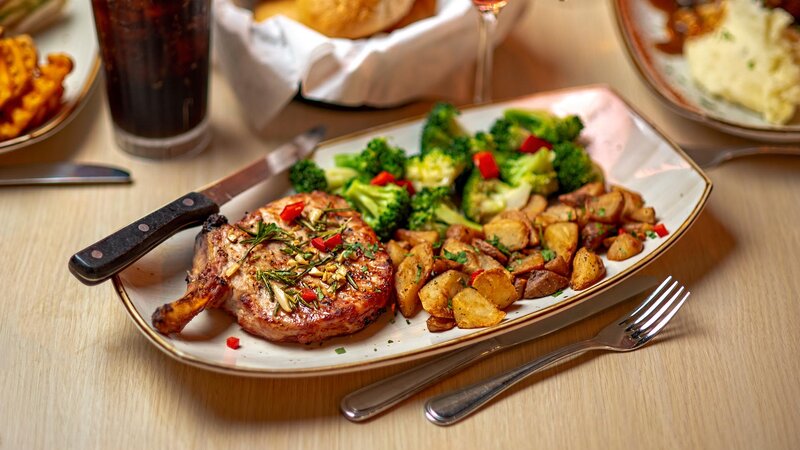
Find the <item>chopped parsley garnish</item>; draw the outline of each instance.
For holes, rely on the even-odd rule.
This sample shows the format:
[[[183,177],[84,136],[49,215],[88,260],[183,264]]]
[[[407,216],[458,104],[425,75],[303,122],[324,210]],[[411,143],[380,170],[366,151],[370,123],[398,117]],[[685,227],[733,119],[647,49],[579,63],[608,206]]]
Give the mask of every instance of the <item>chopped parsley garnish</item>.
[[[355,243],[346,243],[341,246],[342,250],[342,256],[349,259],[359,253],[368,259],[375,260],[375,252],[378,251],[378,244],[372,244],[368,246],[364,246],[360,241]]]
[[[651,239],[655,239],[658,237],[656,233],[654,231],[648,230],[646,231],[645,232],[646,236]]]
[[[489,239],[486,241],[496,248],[503,254],[508,257],[511,253],[509,249],[503,244],[501,243],[499,237],[496,235],[494,235]]]
[[[732,41],[734,37],[732,33],[728,30],[726,29],[722,29],[721,32],[721,37],[725,40]]]
[[[338,347],[340,348],[336,348],[335,351],[338,354],[342,354],[346,353],[346,349],[343,347]]]
[[[604,217],[606,214],[606,209],[601,207],[598,211],[598,217]]]
[[[561,295],[563,292],[563,290],[559,290],[557,291],[553,294],[552,295],[553,297],[557,297]]]
[[[557,256],[555,251],[548,249],[544,249],[540,252],[545,262],[548,262],[552,260]]]
[[[465,264],[467,261],[467,256],[465,251],[461,251],[457,253],[450,252],[444,248],[443,252],[444,258],[450,260],[454,261],[460,264]]]
[[[418,283],[420,281],[422,274],[423,268],[421,265],[417,265],[417,272],[416,274],[414,283]]]
[[[437,240],[432,246],[433,249],[438,249],[442,247],[443,243],[443,241],[441,240]]]

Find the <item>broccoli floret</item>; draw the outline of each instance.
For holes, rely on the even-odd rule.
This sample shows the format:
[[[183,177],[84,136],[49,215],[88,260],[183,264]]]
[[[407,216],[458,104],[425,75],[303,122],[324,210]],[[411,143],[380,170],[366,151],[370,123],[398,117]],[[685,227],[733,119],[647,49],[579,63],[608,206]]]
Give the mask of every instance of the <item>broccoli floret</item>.
[[[595,166],[588,154],[583,148],[571,142],[565,142],[554,145],[553,150],[555,157],[553,164],[557,174],[560,192],[572,192],[587,183],[601,179],[602,175]]]
[[[513,186],[518,187],[524,183],[530,186],[532,192],[546,196],[558,190],[558,184],[557,175],[553,167],[552,163],[555,157],[555,153],[546,149],[542,149],[534,153],[518,153],[516,157],[507,160],[500,166],[501,178]]]
[[[361,213],[363,219],[374,230],[381,240],[386,240],[390,238],[395,230],[403,225],[408,215],[410,204],[410,197],[408,191],[404,188],[391,183],[384,186],[372,185],[356,178],[342,194],[348,202]]]
[[[512,123],[521,127],[540,138],[548,141],[553,144],[566,141],[572,141],[577,138],[583,128],[583,124],[579,116],[571,115],[560,118],[546,111],[515,109],[511,108],[504,112],[504,118]]]
[[[359,173],[355,170],[351,168],[341,167],[335,167],[324,170],[328,188],[329,191],[333,191],[346,185],[350,181],[358,177]]]
[[[504,154],[509,154],[517,151],[523,143],[532,133],[520,125],[513,122],[505,118],[498,118],[489,130],[495,143],[497,151]]]
[[[482,229],[481,225],[469,220],[460,213],[449,197],[450,191],[449,187],[438,187],[436,188],[424,188],[413,197],[411,203],[411,214],[409,220],[409,228],[413,230],[436,230],[443,236],[448,226],[456,224],[460,224],[478,230]]]
[[[387,171],[398,179],[403,178],[406,158],[405,152],[402,148],[391,146],[386,139],[382,137],[373,139],[368,143],[366,148],[360,154],[339,154],[335,156],[335,164],[340,167],[350,168],[356,170],[363,178],[371,178],[383,171]]]
[[[350,181],[358,176],[358,172],[353,169],[348,168],[336,167],[329,169],[322,169],[313,160],[301,160],[291,167],[289,174],[289,179],[296,192],[309,192],[317,190],[322,191],[333,191],[340,188]]]
[[[484,179],[478,170],[473,170],[465,185],[462,196],[462,209],[468,218],[479,223],[484,223],[499,213],[507,209],[521,208],[526,204],[530,195],[531,186],[524,182],[520,186],[515,187],[496,178],[490,179]]]
[[[405,171],[407,180],[411,181],[416,191],[419,191],[426,187],[453,186],[459,176],[463,173],[467,166],[466,160],[457,158],[441,149],[436,148],[423,155],[415,155],[407,160]]]
[[[319,167],[314,161],[305,159],[299,161],[292,166],[289,173],[289,179],[296,192],[309,192],[317,190],[324,191],[328,189],[328,184],[324,170]]]
[[[468,134],[457,120],[457,116],[461,113],[453,105],[441,102],[434,105],[429,113],[426,121],[423,127],[421,139],[421,153],[424,154],[435,148],[440,148],[445,149],[451,146],[453,140],[457,137]]]

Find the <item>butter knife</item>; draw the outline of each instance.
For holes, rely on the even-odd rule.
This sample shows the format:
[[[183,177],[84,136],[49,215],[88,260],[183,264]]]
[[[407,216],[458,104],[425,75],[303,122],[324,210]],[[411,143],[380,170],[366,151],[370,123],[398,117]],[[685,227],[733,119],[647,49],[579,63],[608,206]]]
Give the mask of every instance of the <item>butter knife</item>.
[[[361,422],[370,419],[427,387],[491,354],[546,335],[586,318],[649,289],[657,284],[658,278],[651,276],[635,276],[624,281],[557,314],[521,328],[432,359],[428,362],[361,388],[343,397],[340,403],[340,410],[347,419],[354,422]]]
[[[156,246],[180,230],[201,224],[211,215],[219,212],[220,206],[251,187],[290,168],[295,162],[310,155],[322,138],[325,131],[323,127],[316,127],[296,137],[291,141],[281,146],[266,156],[258,159],[240,170],[217,181],[195,192],[191,192],[183,196],[75,254],[70,258],[68,266],[72,274],[86,285],[94,285],[107,280],[140,258]]]
[[[65,163],[46,163],[42,164],[32,164],[16,166],[0,167],[0,186],[72,184],[102,184],[127,183],[131,181],[130,174],[125,170],[113,167],[89,164]]]

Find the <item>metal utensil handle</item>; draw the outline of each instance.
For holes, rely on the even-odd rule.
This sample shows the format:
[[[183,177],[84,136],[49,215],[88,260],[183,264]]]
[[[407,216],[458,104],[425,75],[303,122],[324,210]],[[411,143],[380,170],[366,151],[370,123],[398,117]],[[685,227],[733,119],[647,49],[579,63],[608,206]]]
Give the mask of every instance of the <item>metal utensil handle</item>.
[[[581,341],[561,348],[533,361],[496,376],[456,391],[435,397],[427,402],[425,406],[426,415],[429,420],[439,425],[448,425],[456,422],[467,416],[498,395],[525,378],[567,357],[597,348],[591,341]]]
[[[176,200],[73,255],[69,261],[69,271],[85,285],[94,285],[106,280],[137,260],[157,245],[184,228],[201,224],[212,214],[219,212],[219,206],[201,194],[192,192]]]
[[[461,350],[457,350],[447,356],[437,359],[397,374],[393,376],[364,387],[347,395],[341,400],[340,407],[343,414],[350,420],[356,422],[364,421],[378,414],[395,405],[459,369],[499,349],[499,345],[492,339]]]

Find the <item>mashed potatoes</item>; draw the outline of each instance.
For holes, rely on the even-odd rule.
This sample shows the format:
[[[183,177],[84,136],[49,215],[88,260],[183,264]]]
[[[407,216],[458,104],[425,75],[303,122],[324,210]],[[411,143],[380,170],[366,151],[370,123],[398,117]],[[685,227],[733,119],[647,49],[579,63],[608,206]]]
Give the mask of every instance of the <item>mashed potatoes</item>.
[[[684,54],[689,64],[691,75],[702,88],[711,93],[761,113],[767,121],[778,124],[786,123],[794,116],[796,107],[800,102],[800,66],[795,59],[792,43],[786,35],[793,18],[782,9],[764,9],[758,0],[727,0],[724,4],[724,16],[719,26],[712,32],[687,40],[684,47]]]

